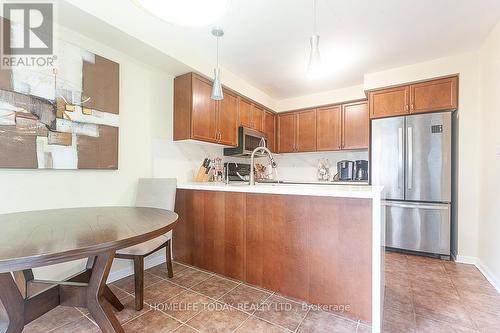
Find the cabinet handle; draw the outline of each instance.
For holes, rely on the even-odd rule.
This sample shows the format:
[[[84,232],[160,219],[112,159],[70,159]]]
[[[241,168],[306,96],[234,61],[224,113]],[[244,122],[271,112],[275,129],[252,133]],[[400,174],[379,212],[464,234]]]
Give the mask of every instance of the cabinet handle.
[[[409,105],[405,105],[405,111],[409,111]]]
[[[413,112],[414,108],[414,104],[412,103],[410,107],[410,108]]]

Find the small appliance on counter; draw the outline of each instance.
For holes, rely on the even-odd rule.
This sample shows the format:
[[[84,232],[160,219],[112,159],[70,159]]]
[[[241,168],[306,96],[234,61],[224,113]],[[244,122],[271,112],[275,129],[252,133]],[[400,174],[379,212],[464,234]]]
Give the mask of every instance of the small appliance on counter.
[[[336,180],[341,181],[350,181],[354,180],[355,176],[355,163],[352,161],[346,160],[342,160],[337,163],[337,169],[338,175]]]
[[[357,181],[368,180],[368,161],[366,160],[356,160],[355,163],[355,180]]]
[[[247,181],[248,183],[250,176],[250,164],[247,164],[230,162],[228,163],[224,163],[224,168],[226,172],[227,181],[231,182],[232,181]]]

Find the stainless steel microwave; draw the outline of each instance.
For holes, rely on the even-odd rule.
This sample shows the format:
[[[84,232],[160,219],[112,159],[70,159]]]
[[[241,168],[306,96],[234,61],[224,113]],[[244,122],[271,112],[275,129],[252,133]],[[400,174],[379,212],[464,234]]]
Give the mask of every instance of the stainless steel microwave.
[[[259,132],[255,130],[243,127],[239,127],[238,132],[238,146],[233,148],[224,148],[224,156],[230,156],[249,157],[252,153],[255,148],[262,146],[267,147],[267,136],[263,133]]]

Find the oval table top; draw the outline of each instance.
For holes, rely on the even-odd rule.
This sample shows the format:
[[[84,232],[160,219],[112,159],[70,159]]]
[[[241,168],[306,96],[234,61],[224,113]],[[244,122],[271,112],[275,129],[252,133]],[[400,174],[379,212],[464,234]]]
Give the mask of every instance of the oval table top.
[[[159,236],[173,229],[178,217],[177,213],[161,209],[137,207],[93,207],[85,208],[56,209],[5,214],[0,215],[0,273],[16,271],[84,258],[106,251],[116,250],[144,242]]]

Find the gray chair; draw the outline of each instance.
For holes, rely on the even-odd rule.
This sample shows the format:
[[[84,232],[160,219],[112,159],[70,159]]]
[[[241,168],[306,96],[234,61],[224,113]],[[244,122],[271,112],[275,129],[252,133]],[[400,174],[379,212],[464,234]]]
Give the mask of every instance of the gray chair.
[[[115,256],[116,258],[133,260],[134,264],[135,292],[135,307],[138,312],[143,308],[144,280],[144,258],[164,248],[166,249],[166,264],[168,277],[173,277],[172,258],[171,248],[172,230],[166,234],[149,241],[127,248],[117,251]],[[176,179],[167,179],[154,178],[150,179],[139,179],[136,200],[136,207],[142,207],[159,208],[174,211],[175,205],[176,187],[177,183]]]

